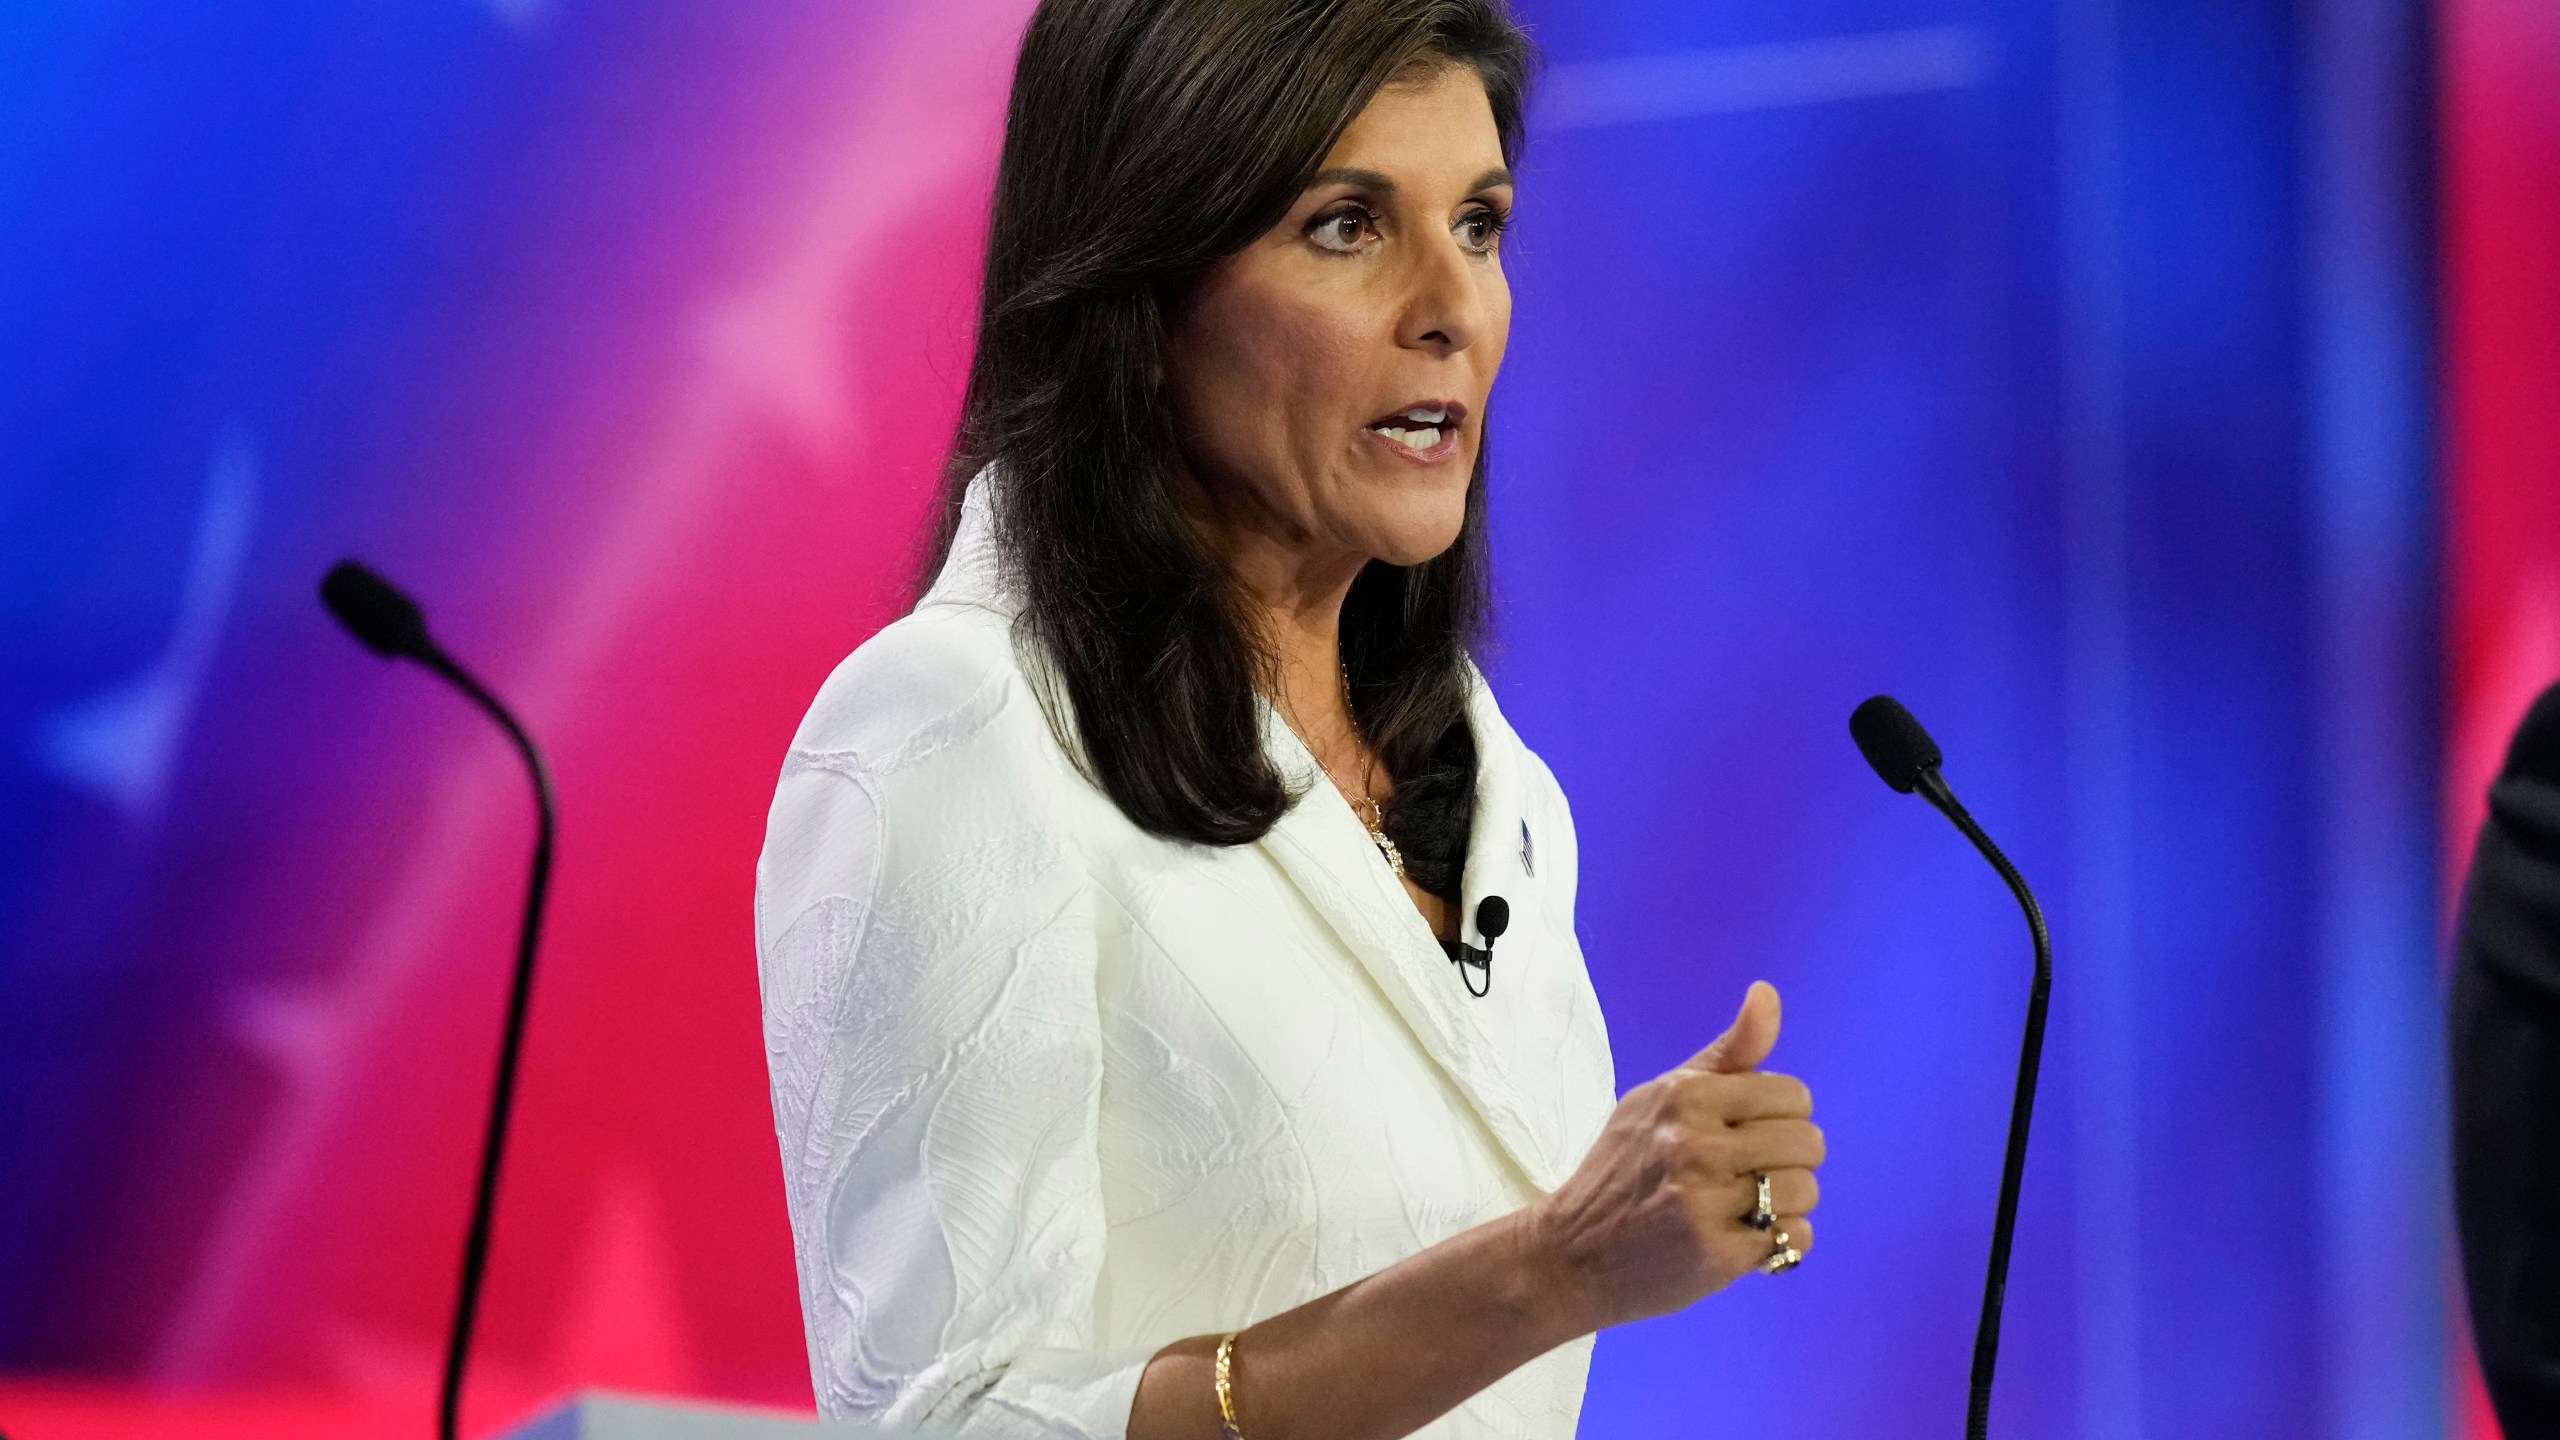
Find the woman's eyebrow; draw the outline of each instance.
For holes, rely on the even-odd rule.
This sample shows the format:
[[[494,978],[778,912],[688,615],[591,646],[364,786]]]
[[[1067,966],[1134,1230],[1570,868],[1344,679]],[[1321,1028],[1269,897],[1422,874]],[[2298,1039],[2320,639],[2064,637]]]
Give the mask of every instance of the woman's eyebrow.
[[[1398,187],[1392,179],[1381,172],[1362,168],[1342,167],[1320,171],[1309,180],[1309,188],[1319,185],[1337,183],[1348,184],[1379,192],[1394,192]]]
[[[1382,193],[1394,193],[1399,187],[1393,179],[1381,172],[1358,167],[1337,167],[1318,172],[1310,179],[1308,188],[1328,184],[1347,184]],[[1468,188],[1470,192],[1516,184],[1515,176],[1507,167],[1496,166],[1480,174]]]

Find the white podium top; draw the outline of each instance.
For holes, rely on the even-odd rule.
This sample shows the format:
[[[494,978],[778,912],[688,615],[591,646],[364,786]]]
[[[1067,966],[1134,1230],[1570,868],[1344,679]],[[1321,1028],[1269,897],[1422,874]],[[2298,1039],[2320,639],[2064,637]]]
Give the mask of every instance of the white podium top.
[[[871,1426],[827,1423],[766,1410],[589,1391],[503,1435],[499,1440],[853,1440],[878,1434]]]

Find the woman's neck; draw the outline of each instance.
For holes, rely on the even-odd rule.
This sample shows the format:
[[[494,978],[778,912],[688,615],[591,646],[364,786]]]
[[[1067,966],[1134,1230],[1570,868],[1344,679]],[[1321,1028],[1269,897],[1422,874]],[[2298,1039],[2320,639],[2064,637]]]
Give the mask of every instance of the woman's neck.
[[[1348,584],[1329,596],[1275,598],[1246,589],[1244,597],[1258,639],[1272,661],[1272,700],[1319,759],[1337,775],[1357,775],[1366,759],[1349,705],[1339,635],[1342,600]]]
[[[1246,611],[1245,619],[1273,662],[1271,701],[1349,803],[1374,805],[1367,818],[1376,819],[1394,790],[1394,779],[1368,744],[1349,707],[1348,685],[1340,650],[1340,616],[1351,585],[1368,562],[1358,554],[1323,556],[1252,533],[1215,536]],[[1434,934],[1445,941],[1456,935],[1456,906],[1404,876],[1402,886]]]
[[[1185,485],[1185,509],[1232,579],[1253,638],[1272,663],[1271,700],[1321,762],[1338,777],[1356,777],[1365,758],[1348,702],[1340,645],[1340,619],[1345,599],[1369,557],[1309,534],[1302,526],[1195,483]]]

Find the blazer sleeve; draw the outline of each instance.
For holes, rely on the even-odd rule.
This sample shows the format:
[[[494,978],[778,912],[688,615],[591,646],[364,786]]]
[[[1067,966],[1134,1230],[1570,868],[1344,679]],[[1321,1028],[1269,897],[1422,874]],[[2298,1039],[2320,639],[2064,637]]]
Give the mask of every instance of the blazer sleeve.
[[[1073,846],[1041,812],[1041,786],[1005,739],[1023,699],[1018,678],[996,674],[916,726],[828,722],[845,692],[910,696],[948,687],[949,674],[904,675],[875,655],[869,676],[838,672],[785,765],[758,870],[757,935],[766,1043],[816,1396],[825,1415],[987,1439],[1123,1436],[1139,1376],[1155,1347],[1096,1348],[1096,1291],[1106,1239],[1096,1145],[1101,1056],[1090,892]]]

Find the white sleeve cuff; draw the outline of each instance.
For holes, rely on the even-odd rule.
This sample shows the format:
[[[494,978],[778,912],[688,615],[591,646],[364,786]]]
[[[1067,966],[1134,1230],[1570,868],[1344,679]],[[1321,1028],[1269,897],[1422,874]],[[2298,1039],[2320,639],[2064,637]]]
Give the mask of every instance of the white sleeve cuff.
[[[978,1410],[1000,1412],[1003,1418],[986,1433],[1060,1440],[1124,1440],[1139,1380],[1160,1345],[1101,1350],[1034,1347],[1019,1353],[1009,1362],[1003,1380],[983,1398]],[[977,1426],[964,1425],[962,1434],[977,1434]]]

